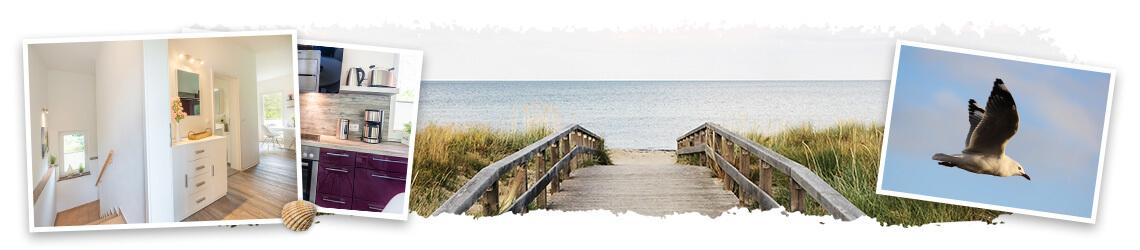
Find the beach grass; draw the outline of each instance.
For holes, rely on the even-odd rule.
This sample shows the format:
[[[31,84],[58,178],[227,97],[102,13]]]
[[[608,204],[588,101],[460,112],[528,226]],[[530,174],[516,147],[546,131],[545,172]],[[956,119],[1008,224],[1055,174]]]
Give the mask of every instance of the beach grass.
[[[553,125],[529,125],[524,128],[494,129],[487,125],[479,124],[427,124],[418,128],[416,135],[410,203],[409,209],[426,218],[481,169],[555,132]],[[513,171],[500,177],[500,208],[505,208],[513,198],[507,198],[518,192],[519,188],[526,190],[515,183],[511,183],[517,173]],[[602,153],[596,157],[586,159],[583,166],[609,162],[602,144],[599,149]],[[528,167],[527,176],[530,182],[543,175],[544,171]],[[482,214],[482,208],[476,203],[467,213],[474,215]]]
[[[993,219],[1005,212],[881,195],[875,193],[884,127],[880,125],[849,121],[840,123],[826,128],[816,129],[809,124],[790,127],[772,134],[765,134],[754,130],[737,131],[737,133],[809,168],[866,214],[884,225],[914,226],[942,222],[971,221],[984,221],[993,224]],[[773,172],[773,198],[786,207],[789,201],[787,176],[777,170]],[[809,196],[805,213],[813,215],[826,215],[827,211]],[[694,157],[686,157],[689,162],[693,161]],[[760,164],[749,164],[754,168]],[[751,173],[759,173],[755,169]]]

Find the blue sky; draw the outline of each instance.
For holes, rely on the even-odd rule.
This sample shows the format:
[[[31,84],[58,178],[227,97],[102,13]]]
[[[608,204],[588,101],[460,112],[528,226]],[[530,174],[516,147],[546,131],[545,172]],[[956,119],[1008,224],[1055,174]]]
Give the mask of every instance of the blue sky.
[[[1073,69],[908,46],[900,48],[893,107],[881,189],[886,190],[1088,218],[1092,217],[1092,208],[1110,78],[1108,73]],[[1032,182],[1018,176],[998,177],[971,173],[960,169],[941,166],[930,158],[936,153],[957,154],[964,148],[968,128],[967,101],[972,98],[984,106],[995,78],[1001,78],[1014,96],[1021,121],[1019,131],[1007,145],[1007,155],[1023,165]]]

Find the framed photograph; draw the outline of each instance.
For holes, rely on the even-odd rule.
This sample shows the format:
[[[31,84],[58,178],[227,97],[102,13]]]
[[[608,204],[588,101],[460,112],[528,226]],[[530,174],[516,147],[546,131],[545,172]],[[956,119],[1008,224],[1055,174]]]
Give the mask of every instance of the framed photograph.
[[[1095,223],[1097,202],[1110,114],[1115,71],[1107,69],[906,41],[898,41],[877,190],[879,194],[939,202],[1089,223]]]

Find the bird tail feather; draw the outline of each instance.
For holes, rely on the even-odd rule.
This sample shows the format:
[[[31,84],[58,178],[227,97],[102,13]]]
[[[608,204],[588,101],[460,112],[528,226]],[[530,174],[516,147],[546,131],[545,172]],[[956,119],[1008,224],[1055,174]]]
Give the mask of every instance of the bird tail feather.
[[[938,154],[933,155],[932,159],[934,160],[948,162],[957,162],[955,161],[961,157],[959,157],[945,154],[941,153],[936,153]]]

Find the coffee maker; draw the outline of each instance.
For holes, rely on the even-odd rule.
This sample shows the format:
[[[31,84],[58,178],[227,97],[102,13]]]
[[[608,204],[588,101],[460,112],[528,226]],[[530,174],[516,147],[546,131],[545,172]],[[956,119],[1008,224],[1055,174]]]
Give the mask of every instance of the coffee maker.
[[[381,132],[383,112],[384,111],[368,109],[370,110],[365,110],[364,118],[365,122],[364,127],[361,134],[361,141],[367,143],[373,144],[377,144],[381,142]]]

